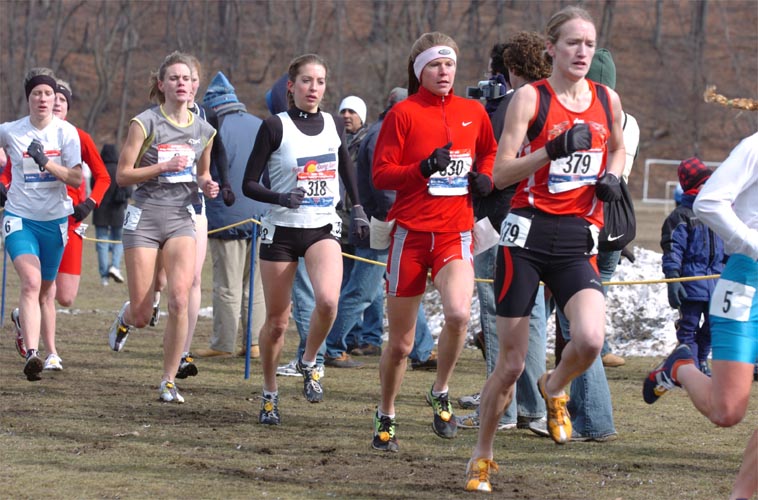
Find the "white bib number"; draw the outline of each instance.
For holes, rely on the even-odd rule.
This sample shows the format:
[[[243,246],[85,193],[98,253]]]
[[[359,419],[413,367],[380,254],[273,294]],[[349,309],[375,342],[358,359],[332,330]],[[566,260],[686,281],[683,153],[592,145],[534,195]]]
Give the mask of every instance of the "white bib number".
[[[715,316],[741,322],[747,322],[750,317],[751,308],[757,288],[740,283],[725,279],[719,279],[712,295],[709,312],[710,316]]]
[[[261,220],[260,234],[261,244],[269,244],[273,243],[274,235],[276,226],[265,219]]]
[[[450,150],[450,162],[444,170],[435,173],[430,176],[428,183],[428,193],[434,196],[453,196],[464,195],[468,193],[468,179],[467,175],[471,170],[473,162],[470,149]]]
[[[318,157],[306,159],[299,159],[299,162],[305,162],[297,174],[297,187],[301,188],[306,192],[301,207],[327,207],[334,206],[336,201],[339,197],[339,181],[337,175],[337,164],[336,157],[332,154],[322,157]]]
[[[603,153],[601,150],[588,150],[586,151],[578,151],[566,157],[551,161],[548,179],[548,188],[551,193],[559,193],[569,191],[587,185],[594,185],[596,181],[602,165]]]
[[[524,247],[531,227],[531,219],[515,214],[511,212],[503,221],[501,227],[499,245],[510,247]]]
[[[22,164],[24,181],[25,185],[32,185],[37,188],[53,188],[57,186],[58,179],[44,168],[38,166],[33,158],[24,153]],[[46,150],[45,153],[49,160],[61,165],[61,152],[58,150]]]
[[[7,238],[11,234],[15,232],[23,229],[23,223],[22,218],[13,216],[6,215],[3,222],[3,235]]]
[[[136,230],[139,221],[141,217],[142,210],[134,205],[127,205],[124,216],[123,229],[132,231]]]
[[[187,158],[187,165],[183,170],[176,172],[164,172],[159,175],[159,181],[169,183],[190,183],[195,181],[195,152],[189,145],[181,144],[161,144],[157,146],[158,156],[158,163],[162,163],[170,161],[174,156],[183,156]]]

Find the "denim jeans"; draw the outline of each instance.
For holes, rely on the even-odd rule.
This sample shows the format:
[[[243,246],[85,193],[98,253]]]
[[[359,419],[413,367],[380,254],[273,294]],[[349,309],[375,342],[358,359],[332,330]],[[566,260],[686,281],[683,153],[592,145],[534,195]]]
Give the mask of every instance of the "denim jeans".
[[[300,339],[297,355],[299,359],[303,355],[309,330],[311,315],[315,307],[315,296],[307,272],[304,259],[300,258],[298,262],[297,270],[292,290],[292,314],[295,321]],[[323,359],[326,348],[325,341],[318,350],[316,363],[323,366]]]
[[[544,401],[537,389],[537,381],[544,372],[546,364],[546,329],[547,313],[545,307],[543,287],[540,286],[531,312],[529,326],[529,341],[524,370],[517,381],[514,396],[501,421],[505,423],[516,423],[517,417],[538,418],[545,416],[546,410]],[[477,291],[480,307],[481,325],[485,340],[485,354],[488,378],[494,369],[499,353],[499,347],[496,323],[496,312],[494,286],[492,283],[476,282]],[[497,248],[496,246],[474,257],[475,278],[493,279]]]
[[[379,313],[378,318],[376,310],[370,310],[377,299],[383,300],[383,276],[385,268],[376,264],[355,260],[352,265],[349,277],[342,289],[340,295],[337,315],[334,323],[326,339],[326,355],[332,358],[338,357],[347,350],[347,335],[357,325],[361,325],[361,331],[370,332],[379,332],[379,341],[377,345],[381,345],[381,333],[383,329],[382,318],[383,314]],[[355,255],[362,258],[387,263],[388,250],[376,250],[368,248],[355,248]],[[376,342],[376,333],[373,333],[374,343]],[[370,342],[361,339],[361,344]],[[383,304],[379,303],[380,306],[383,312]]]
[[[381,347],[383,341],[382,337],[384,328],[383,322],[384,308],[383,280],[380,280],[379,284],[380,291],[363,313],[363,321],[355,325],[348,334],[345,342],[347,346],[355,345],[360,346],[369,344]]]
[[[122,236],[122,226],[95,226],[96,232],[96,239],[99,240],[96,244],[96,249],[98,257],[98,263],[100,278],[108,278],[108,270],[110,266],[120,269],[121,261],[123,254],[123,247],[121,242]],[[108,240],[117,241],[120,243],[108,243],[101,240]],[[111,254],[109,260],[109,251]]]
[[[570,400],[567,407],[571,416],[573,429],[575,433],[583,436],[597,438],[616,433],[613,417],[613,412],[610,391],[602,361],[603,351],[583,374],[572,380],[570,391]],[[597,263],[602,281],[610,281],[619,259],[620,251],[598,252]],[[565,340],[570,341],[570,325],[562,311],[558,309],[557,314],[561,329]]]
[[[425,312],[422,304],[419,305],[417,317],[413,349],[409,355],[410,359],[423,362],[428,360],[434,347],[435,343],[427,323]]]

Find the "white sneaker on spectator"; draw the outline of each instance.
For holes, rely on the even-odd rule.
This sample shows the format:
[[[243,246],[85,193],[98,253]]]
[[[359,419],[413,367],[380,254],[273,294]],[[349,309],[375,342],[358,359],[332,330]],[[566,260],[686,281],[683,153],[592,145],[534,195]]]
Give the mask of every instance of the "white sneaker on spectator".
[[[119,269],[114,266],[110,266],[108,270],[108,275],[112,278],[118,283],[123,283],[125,280]]]

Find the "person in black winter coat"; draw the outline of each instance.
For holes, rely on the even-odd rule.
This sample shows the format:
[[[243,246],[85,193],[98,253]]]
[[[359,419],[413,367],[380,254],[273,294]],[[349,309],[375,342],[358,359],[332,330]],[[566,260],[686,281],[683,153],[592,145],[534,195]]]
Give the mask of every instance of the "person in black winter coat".
[[[122,283],[124,278],[120,270],[123,249],[121,241],[122,235],[122,228],[125,210],[132,190],[127,187],[119,187],[115,180],[119,154],[115,145],[106,143],[101,150],[101,156],[112,181],[100,205],[93,212],[93,223],[96,229],[96,249],[98,256],[98,266],[102,286],[108,286],[110,278],[118,283]]]

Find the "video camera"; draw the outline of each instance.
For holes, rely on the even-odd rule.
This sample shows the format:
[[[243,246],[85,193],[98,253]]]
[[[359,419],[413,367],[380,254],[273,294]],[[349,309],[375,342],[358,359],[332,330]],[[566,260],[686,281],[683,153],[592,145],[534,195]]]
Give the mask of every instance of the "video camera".
[[[479,81],[475,87],[466,87],[466,97],[476,99],[496,99],[506,95],[506,89],[504,85],[494,80],[482,80],[484,81]]]

